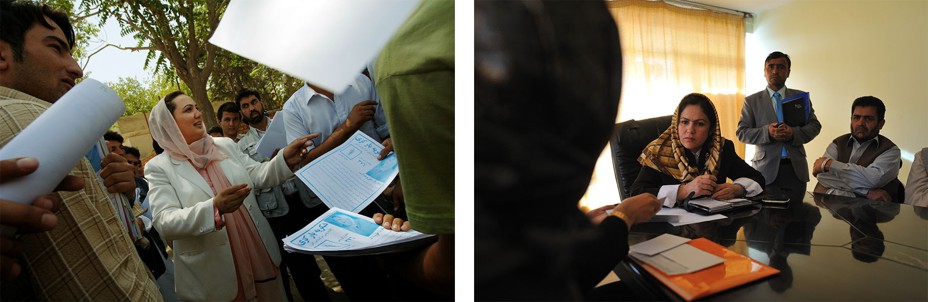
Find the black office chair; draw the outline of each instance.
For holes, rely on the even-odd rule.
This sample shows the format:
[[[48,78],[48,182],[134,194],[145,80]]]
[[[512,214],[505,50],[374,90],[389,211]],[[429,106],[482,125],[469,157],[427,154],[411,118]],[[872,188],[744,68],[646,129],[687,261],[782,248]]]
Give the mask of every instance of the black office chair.
[[[631,196],[630,189],[635,180],[640,172],[641,166],[638,162],[638,158],[645,147],[667,129],[670,125],[672,118],[670,115],[641,120],[631,120],[616,124],[614,132],[610,140],[610,144],[613,157],[613,164],[616,176],[616,180],[621,200]]]

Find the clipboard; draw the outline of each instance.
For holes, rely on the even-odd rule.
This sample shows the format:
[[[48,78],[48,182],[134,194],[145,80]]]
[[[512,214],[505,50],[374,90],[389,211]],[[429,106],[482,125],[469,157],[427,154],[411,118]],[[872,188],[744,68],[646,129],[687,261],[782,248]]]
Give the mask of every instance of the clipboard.
[[[639,264],[654,277],[686,301],[691,301],[702,298],[740,286],[779,273],[779,270],[740,254],[704,238],[697,238],[686,243],[696,248],[725,259],[722,264],[691,273],[671,276],[648,264],[635,260]]]

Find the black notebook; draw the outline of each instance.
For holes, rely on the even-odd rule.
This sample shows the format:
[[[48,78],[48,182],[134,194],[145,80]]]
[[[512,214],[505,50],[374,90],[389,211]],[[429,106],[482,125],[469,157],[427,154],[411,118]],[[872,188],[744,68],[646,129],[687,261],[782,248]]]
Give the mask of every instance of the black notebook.
[[[794,95],[787,99],[782,101],[782,105],[781,109],[783,116],[783,122],[788,125],[796,127],[803,126],[808,122],[811,107],[808,92],[805,92]]]

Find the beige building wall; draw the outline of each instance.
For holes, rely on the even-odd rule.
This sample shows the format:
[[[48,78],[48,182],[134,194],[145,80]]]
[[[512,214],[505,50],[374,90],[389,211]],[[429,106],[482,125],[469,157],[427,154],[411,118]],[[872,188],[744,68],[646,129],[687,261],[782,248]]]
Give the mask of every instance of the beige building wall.
[[[134,147],[140,150],[142,160],[154,153],[152,145],[152,137],[151,137],[148,125],[148,113],[142,113],[129,116],[120,117],[117,122],[118,128],[118,132],[125,138],[124,145]]]
[[[823,126],[821,134],[805,146],[810,164],[823,154],[828,144],[836,137],[849,132],[851,104],[856,97],[871,95],[880,98],[887,106],[886,123],[881,133],[895,142],[902,150],[903,164],[899,178],[905,184],[915,152],[928,145],[928,1],[922,0],[853,1],[803,0],[790,2],[762,13],[756,17],[753,35],[755,46],[748,49],[746,69],[747,95],[764,89],[763,62],[767,54],[778,49],[790,55],[792,63],[791,74],[787,82],[788,87],[809,91],[817,115]],[[813,177],[809,189],[814,187],[816,181]]]

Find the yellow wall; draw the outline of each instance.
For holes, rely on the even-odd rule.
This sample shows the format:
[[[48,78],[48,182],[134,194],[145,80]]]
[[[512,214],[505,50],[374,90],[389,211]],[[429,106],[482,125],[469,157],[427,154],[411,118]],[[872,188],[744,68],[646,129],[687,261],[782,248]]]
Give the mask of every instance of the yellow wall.
[[[810,164],[824,153],[826,147],[835,137],[849,132],[851,103],[859,96],[872,95],[882,99],[887,106],[886,123],[881,133],[894,141],[902,150],[904,163],[899,178],[905,184],[913,158],[912,154],[924,147],[928,147],[928,0],[850,1],[828,1],[804,0],[790,2],[756,15],[753,37],[756,47],[747,49],[746,95],[762,90],[766,84],[763,75],[763,62],[766,55],[777,49],[790,55],[792,63],[791,74],[786,83],[788,87],[809,91],[817,115],[823,126],[822,131],[806,148]],[[812,189],[816,182],[814,177],[808,189]]]

